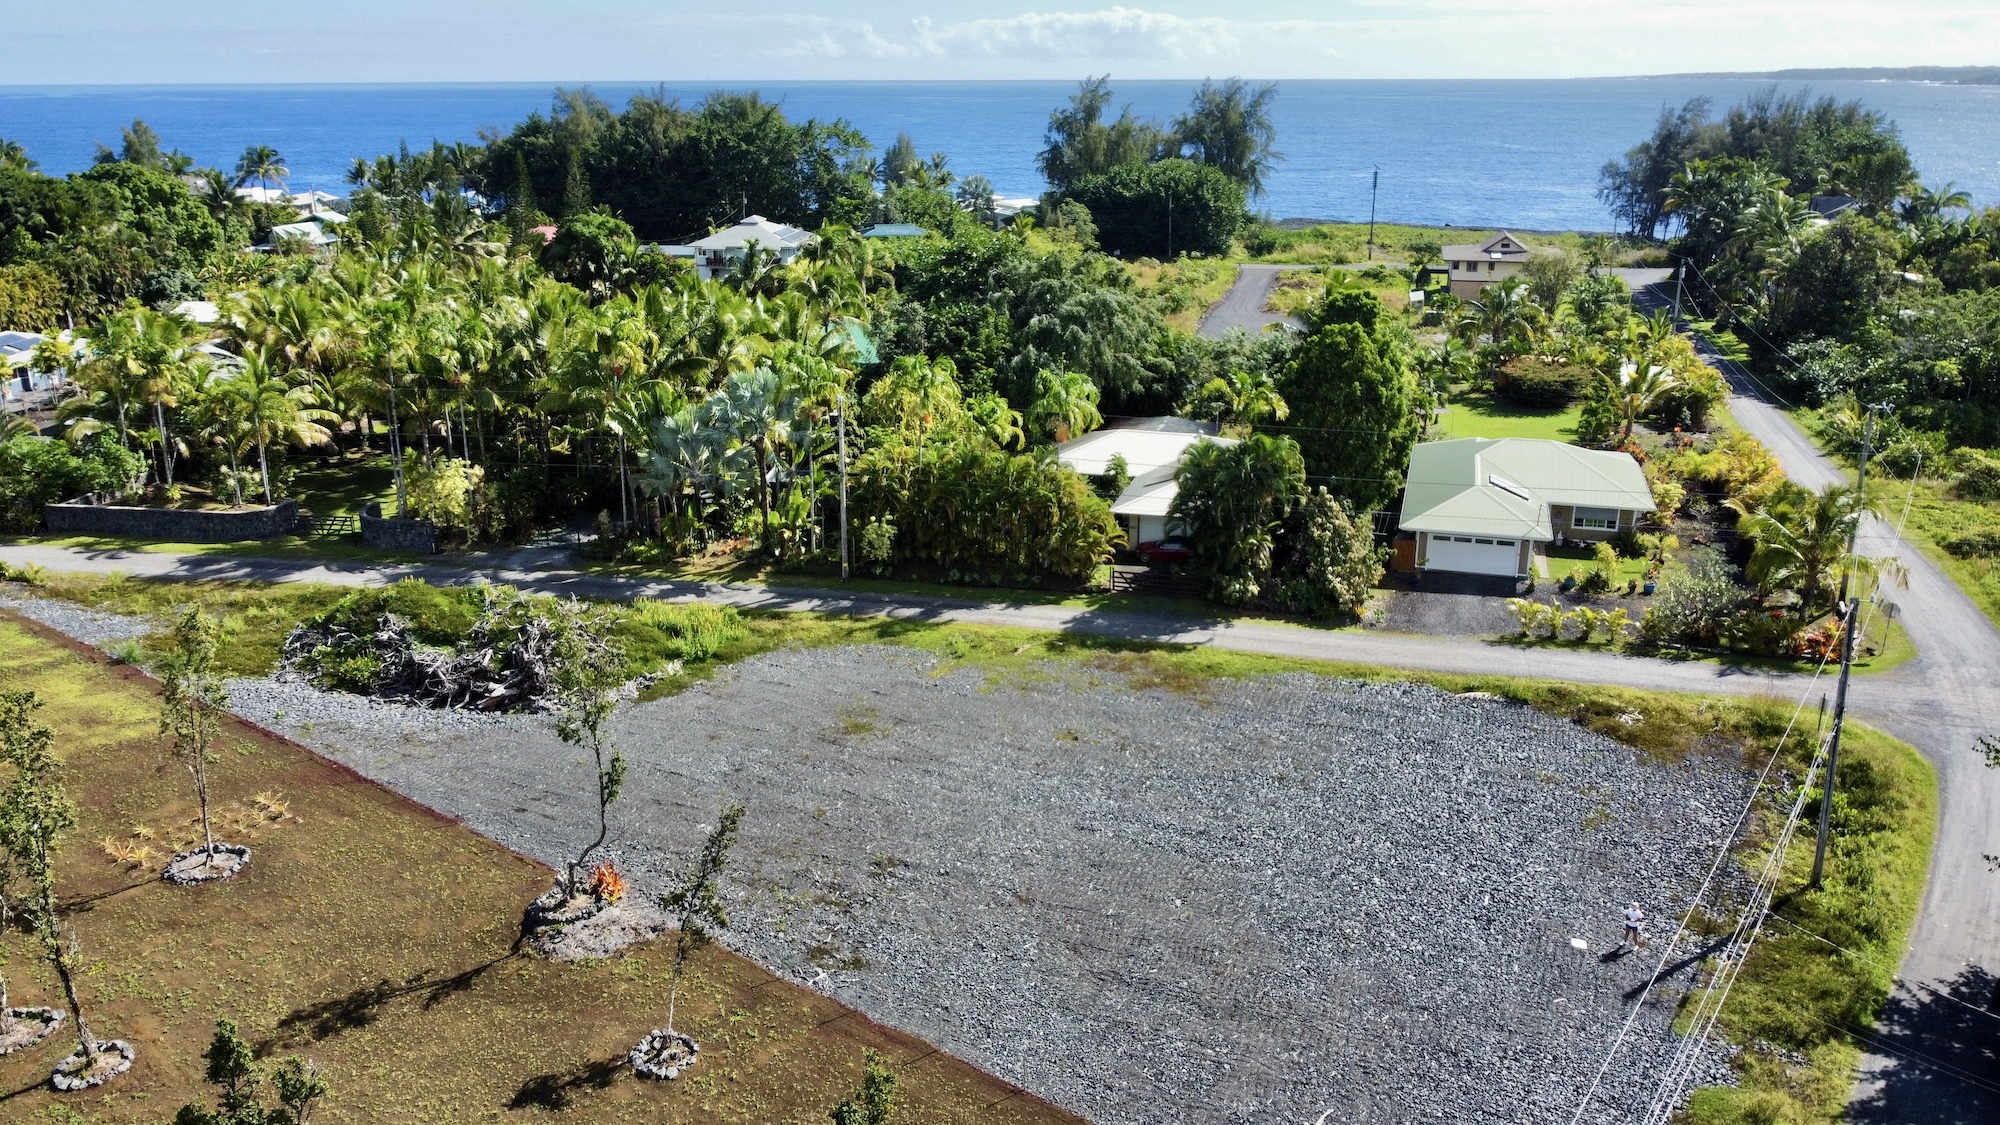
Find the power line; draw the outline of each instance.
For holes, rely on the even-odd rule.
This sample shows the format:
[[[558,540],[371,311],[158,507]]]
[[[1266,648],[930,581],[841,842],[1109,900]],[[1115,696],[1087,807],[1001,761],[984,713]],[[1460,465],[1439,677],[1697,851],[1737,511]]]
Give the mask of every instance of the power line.
[[[1782,753],[1784,747],[1826,665],[1826,657],[1822,657],[1789,722],[1777,741],[1745,804],[1720,847],[1713,863],[1690,903],[1673,937],[1663,950],[1659,962],[1635,1001],[1631,1013],[1621,1027],[1571,1120],[1571,1125],[1580,1125],[1584,1115],[1623,1043],[1637,1020],[1651,991],[1665,974],[1667,965],[1691,929],[1693,918],[1729,857],[1732,845],[1741,834]]]

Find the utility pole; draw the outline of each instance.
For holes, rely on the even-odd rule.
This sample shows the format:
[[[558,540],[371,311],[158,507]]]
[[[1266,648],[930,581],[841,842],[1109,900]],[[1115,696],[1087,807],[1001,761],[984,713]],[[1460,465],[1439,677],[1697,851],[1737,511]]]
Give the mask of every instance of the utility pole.
[[[1173,258],[1172,251],[1173,221],[1173,202],[1172,191],[1170,186],[1167,191],[1166,260],[1171,262]]]
[[[1833,721],[1826,752],[1826,771],[1822,781],[1822,799],[1819,812],[1814,861],[1809,885],[1815,889],[1821,886],[1825,855],[1830,835],[1830,818],[1836,771],[1854,649],[1860,599],[1850,597],[1853,568],[1851,562],[1842,576],[1841,595],[1843,626],[1841,668],[1836,691]],[[1857,478],[1857,490],[1865,507],[1865,477],[1867,464],[1872,452],[1872,435],[1877,411],[1890,409],[1888,404],[1870,404],[1864,423],[1864,434]],[[1848,555],[1854,557],[1864,507],[1850,535]]]
[[[1673,308],[1673,315],[1676,326],[1680,323],[1681,315],[1682,295],[1686,266],[1684,259],[1675,272],[1676,285]]]
[[[1371,205],[1367,257],[1372,261],[1373,251],[1375,247],[1377,200],[1379,193],[1379,182],[1380,170],[1379,165],[1374,165],[1371,180]]]
[[[840,545],[839,552],[841,577],[844,581],[850,577],[847,495],[847,467],[845,433],[844,389],[838,393],[837,402],[838,452],[840,483],[839,513],[840,523]]]

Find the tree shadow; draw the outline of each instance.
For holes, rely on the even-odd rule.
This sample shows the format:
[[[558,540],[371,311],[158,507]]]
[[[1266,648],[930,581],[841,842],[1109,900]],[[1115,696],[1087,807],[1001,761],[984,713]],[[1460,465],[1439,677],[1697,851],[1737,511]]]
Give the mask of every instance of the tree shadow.
[[[1921,985],[1899,984],[1885,1003],[1874,1031],[1866,1036],[1847,1028],[1853,1041],[1870,1054],[1847,1119],[1859,1125],[1881,1125],[1917,1121],[1950,1125],[2000,1122],[2000,977],[1981,967],[1971,965],[1952,978]]]
[[[510,1109],[537,1108],[549,1110],[561,1110],[568,1107],[580,1091],[607,1088],[613,1084],[626,1062],[624,1056],[611,1059],[587,1061],[565,1071],[542,1074],[529,1079],[519,1087],[507,1104]]]
[[[422,995],[421,1008],[430,1010],[450,997],[470,990],[489,970],[517,955],[512,952],[441,979],[425,971],[400,984],[384,979],[333,998],[293,1010],[279,1021],[274,1035],[257,1046],[259,1056],[278,1050],[316,1042],[375,1023],[389,1003],[411,996]]]

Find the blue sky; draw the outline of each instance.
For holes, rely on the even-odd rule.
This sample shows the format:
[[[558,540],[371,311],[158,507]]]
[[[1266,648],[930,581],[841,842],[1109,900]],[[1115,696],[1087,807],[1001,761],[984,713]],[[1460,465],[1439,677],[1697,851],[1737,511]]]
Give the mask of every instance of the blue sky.
[[[169,82],[505,81],[776,79],[1072,78],[1092,71],[1139,79],[1235,74],[1272,78],[1555,77],[1814,66],[2000,64],[2000,2],[1981,0],[1218,0],[1121,5],[918,0],[874,0],[866,5],[790,0],[737,0],[729,5],[662,0],[356,0],[318,5],[210,0],[0,0],[6,42],[0,84]]]

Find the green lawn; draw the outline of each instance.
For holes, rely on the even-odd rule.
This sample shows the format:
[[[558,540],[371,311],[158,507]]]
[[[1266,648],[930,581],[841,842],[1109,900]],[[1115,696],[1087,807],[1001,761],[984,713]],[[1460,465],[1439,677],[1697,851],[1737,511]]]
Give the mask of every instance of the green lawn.
[[[1580,582],[1594,566],[1593,549],[1584,547],[1559,547],[1551,545],[1547,548],[1548,580],[1551,587],[1558,586],[1565,577],[1573,576]],[[1621,586],[1629,581],[1636,580],[1643,582],[1649,561],[1642,558],[1621,558],[1614,573],[1614,583]]]
[[[1447,412],[1439,416],[1430,434],[1431,440],[1474,437],[1491,438],[1540,438],[1564,442],[1573,441],[1581,410],[1580,404],[1556,410],[1536,410],[1513,406],[1486,393],[1476,392],[1457,395],[1449,402]]]
[[[394,469],[391,460],[383,453],[365,457],[345,455],[331,462],[308,461],[299,468],[294,478],[291,491],[301,502],[302,506],[321,514],[358,514],[369,501],[380,501],[388,513],[394,512]]]

